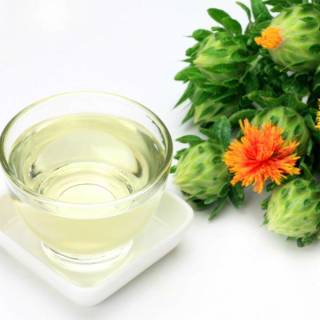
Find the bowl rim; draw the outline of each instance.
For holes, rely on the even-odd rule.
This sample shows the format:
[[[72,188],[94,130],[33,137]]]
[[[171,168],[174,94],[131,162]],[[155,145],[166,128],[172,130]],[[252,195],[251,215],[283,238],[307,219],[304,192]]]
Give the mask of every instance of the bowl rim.
[[[4,128],[0,136],[0,163],[3,170],[10,183],[20,191],[23,195],[36,201],[50,205],[74,207],[82,208],[89,207],[109,207],[114,206],[131,201],[147,193],[155,187],[156,187],[163,177],[169,171],[171,164],[173,153],[173,142],[169,131],[164,123],[155,113],[145,106],[137,101],[117,93],[94,90],[80,90],[76,91],[72,91],[64,92],[48,96],[44,98],[35,101],[25,107],[11,118]],[[39,193],[33,191],[26,187],[24,183],[13,175],[5,155],[4,147],[6,139],[11,130],[19,119],[33,110],[33,109],[46,102],[63,96],[80,95],[82,94],[101,95],[117,98],[131,104],[135,107],[142,109],[156,126],[158,128],[165,146],[165,157],[163,165],[157,177],[143,188],[125,197],[113,200],[103,202],[81,203],[68,202],[47,197]]]

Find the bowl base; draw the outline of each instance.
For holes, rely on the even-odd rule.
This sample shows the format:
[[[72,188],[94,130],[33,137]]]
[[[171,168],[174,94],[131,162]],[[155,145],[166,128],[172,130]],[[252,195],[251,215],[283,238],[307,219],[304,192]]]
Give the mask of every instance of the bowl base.
[[[61,252],[51,248],[45,243],[41,242],[41,246],[46,256],[55,264],[65,269],[75,272],[87,273],[88,272],[95,272],[113,267],[118,264],[123,262],[128,255],[133,244],[132,240],[125,244],[101,254],[90,256],[92,255],[76,255],[72,256],[63,252]]]

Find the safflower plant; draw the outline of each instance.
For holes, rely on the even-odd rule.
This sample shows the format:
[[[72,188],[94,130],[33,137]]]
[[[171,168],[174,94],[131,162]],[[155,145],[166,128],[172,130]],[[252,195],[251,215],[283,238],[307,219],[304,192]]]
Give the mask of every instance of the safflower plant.
[[[249,21],[245,27],[223,10],[215,8],[208,9],[208,15],[217,23],[210,29],[198,29],[191,34],[196,43],[186,51],[186,67],[176,74],[175,79],[186,84],[186,89],[175,106],[185,105],[188,110],[182,122],[190,121],[199,131],[199,135],[187,135],[176,139],[188,146],[176,153],[177,162],[172,168],[176,183],[188,200],[200,209],[209,209],[209,219],[213,219],[230,202],[239,209],[245,200],[245,188],[250,188],[259,195],[269,193],[262,203],[262,207],[265,211],[264,222],[269,230],[296,241],[301,247],[320,238],[320,185],[318,177],[320,160],[319,146],[320,142],[320,17],[320,0],[251,0],[251,8],[240,2],[236,2],[244,11]]]

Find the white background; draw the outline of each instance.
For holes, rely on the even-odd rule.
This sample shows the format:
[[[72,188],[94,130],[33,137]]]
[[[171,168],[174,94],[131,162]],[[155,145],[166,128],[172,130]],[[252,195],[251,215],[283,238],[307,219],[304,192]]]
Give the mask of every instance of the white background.
[[[198,213],[184,240],[177,249],[103,303],[93,308],[79,308],[66,300],[0,251],[0,320],[23,319],[69,320],[78,319],[128,320],[225,319],[251,320],[268,319],[306,319],[319,317],[320,266],[320,244],[302,249],[269,232],[261,225],[263,214],[258,205],[260,199],[249,197],[247,206],[240,211],[228,208],[212,223],[207,222],[205,214]],[[216,6],[228,10],[244,22],[244,15],[232,0],[218,1],[192,0],[69,0],[0,0],[0,128],[21,108],[36,99],[59,92],[78,89],[97,89],[118,92],[138,100],[158,113],[167,124],[174,138],[189,130],[188,126],[180,127],[180,121],[184,111],[172,111],[172,107],[181,93],[183,86],[173,81],[174,74],[183,67],[182,60],[185,50],[193,42],[186,36],[199,27],[208,27],[212,24],[206,13],[207,7]]]

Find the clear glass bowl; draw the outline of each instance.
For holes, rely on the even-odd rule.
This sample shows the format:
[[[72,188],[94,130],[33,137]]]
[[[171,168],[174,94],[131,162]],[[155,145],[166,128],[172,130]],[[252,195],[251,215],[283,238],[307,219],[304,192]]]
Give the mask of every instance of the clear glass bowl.
[[[130,99],[118,95],[101,92],[81,91],[82,92],[63,93],[40,100],[30,105],[17,114],[6,126],[0,138],[0,160],[13,199],[19,212],[30,229],[40,240],[44,251],[50,259],[66,268],[81,271],[89,271],[113,265],[127,256],[134,240],[148,222],[157,208],[164,190],[165,183],[169,173],[172,156],[172,142],[169,132],[161,120],[152,112],[142,105]],[[63,199],[53,199],[31,189],[18,177],[10,164],[10,157],[14,144],[21,134],[31,127],[46,120],[75,114],[108,115],[128,119],[138,123],[151,132],[162,147],[164,154],[163,160],[157,169],[157,175],[142,188],[124,197],[116,199],[108,199],[104,202],[88,203],[69,202]],[[90,145],[96,141],[85,141]]]

